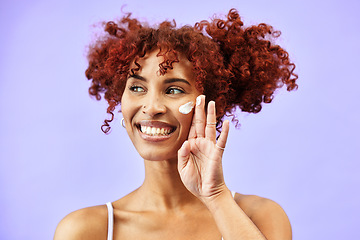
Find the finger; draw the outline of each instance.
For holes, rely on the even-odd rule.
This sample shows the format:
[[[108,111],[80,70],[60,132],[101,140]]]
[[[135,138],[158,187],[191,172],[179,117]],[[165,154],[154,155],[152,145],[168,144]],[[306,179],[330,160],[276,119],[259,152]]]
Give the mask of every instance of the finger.
[[[215,143],[216,141],[216,114],[215,103],[214,101],[210,101],[208,105],[208,109],[206,119],[205,135],[207,139],[208,139]]]
[[[195,124],[196,126],[195,121],[196,123],[195,112],[196,112],[194,108],[194,112],[191,125],[190,128],[188,136],[188,139],[195,138],[196,138],[196,128]],[[200,96],[199,94],[198,98]],[[196,109],[196,106],[195,107]]]
[[[195,115],[193,115],[192,121],[189,132],[188,139],[195,138],[196,138],[196,134],[195,123]]]
[[[219,150],[223,150],[223,148],[225,148],[228,136],[229,130],[229,121],[227,120],[226,119],[223,123],[222,130],[220,134],[219,138],[216,144],[217,145]]]
[[[178,151],[178,169],[179,171],[183,169],[186,166],[190,156],[190,146],[188,141],[185,141]]]
[[[196,137],[204,137],[205,135],[205,96],[203,95],[201,95],[197,97],[196,102],[195,112],[194,115],[195,123]]]

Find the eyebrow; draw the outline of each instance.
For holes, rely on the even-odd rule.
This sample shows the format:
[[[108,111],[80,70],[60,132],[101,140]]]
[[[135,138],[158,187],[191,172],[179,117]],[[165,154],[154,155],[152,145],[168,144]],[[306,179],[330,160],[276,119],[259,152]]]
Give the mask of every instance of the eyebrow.
[[[169,78],[164,81],[166,84],[171,83],[178,82],[182,82],[190,86],[192,85],[186,80],[181,78]],[[143,77],[139,75],[135,74],[132,74],[128,77],[130,78],[134,78],[139,80],[147,82],[146,78]]]

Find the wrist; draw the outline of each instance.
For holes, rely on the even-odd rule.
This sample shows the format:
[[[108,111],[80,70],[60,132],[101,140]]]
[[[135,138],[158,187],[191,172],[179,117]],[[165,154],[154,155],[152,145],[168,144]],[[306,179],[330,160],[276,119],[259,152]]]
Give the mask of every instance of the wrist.
[[[224,187],[223,187],[216,192],[216,193],[211,196],[204,199],[203,198],[203,202],[207,207],[210,211],[214,211],[220,206],[226,206],[227,203],[229,203],[229,201],[234,201],[231,191],[224,185]]]

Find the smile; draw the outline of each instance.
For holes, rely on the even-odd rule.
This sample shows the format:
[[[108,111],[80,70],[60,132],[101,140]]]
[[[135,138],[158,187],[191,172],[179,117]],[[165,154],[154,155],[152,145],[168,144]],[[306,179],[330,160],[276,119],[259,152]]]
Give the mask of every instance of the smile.
[[[137,123],[136,125],[139,130],[146,139],[159,138],[164,139],[169,137],[176,129],[176,127],[164,122],[158,121],[149,121],[145,120]]]
[[[140,131],[145,134],[152,136],[162,136],[169,135],[172,131],[172,129],[166,128],[160,128],[144,126],[141,125],[140,127]]]

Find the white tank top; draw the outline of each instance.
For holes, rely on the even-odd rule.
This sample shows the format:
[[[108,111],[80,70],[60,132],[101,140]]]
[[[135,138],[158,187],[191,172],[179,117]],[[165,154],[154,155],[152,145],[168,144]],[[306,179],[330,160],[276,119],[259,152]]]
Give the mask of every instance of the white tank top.
[[[114,220],[113,207],[110,201],[105,204],[107,205],[108,213],[108,225],[107,240],[113,240],[113,232]],[[233,197],[235,197],[235,193],[233,190],[232,193]],[[223,238],[221,239],[223,240]]]

